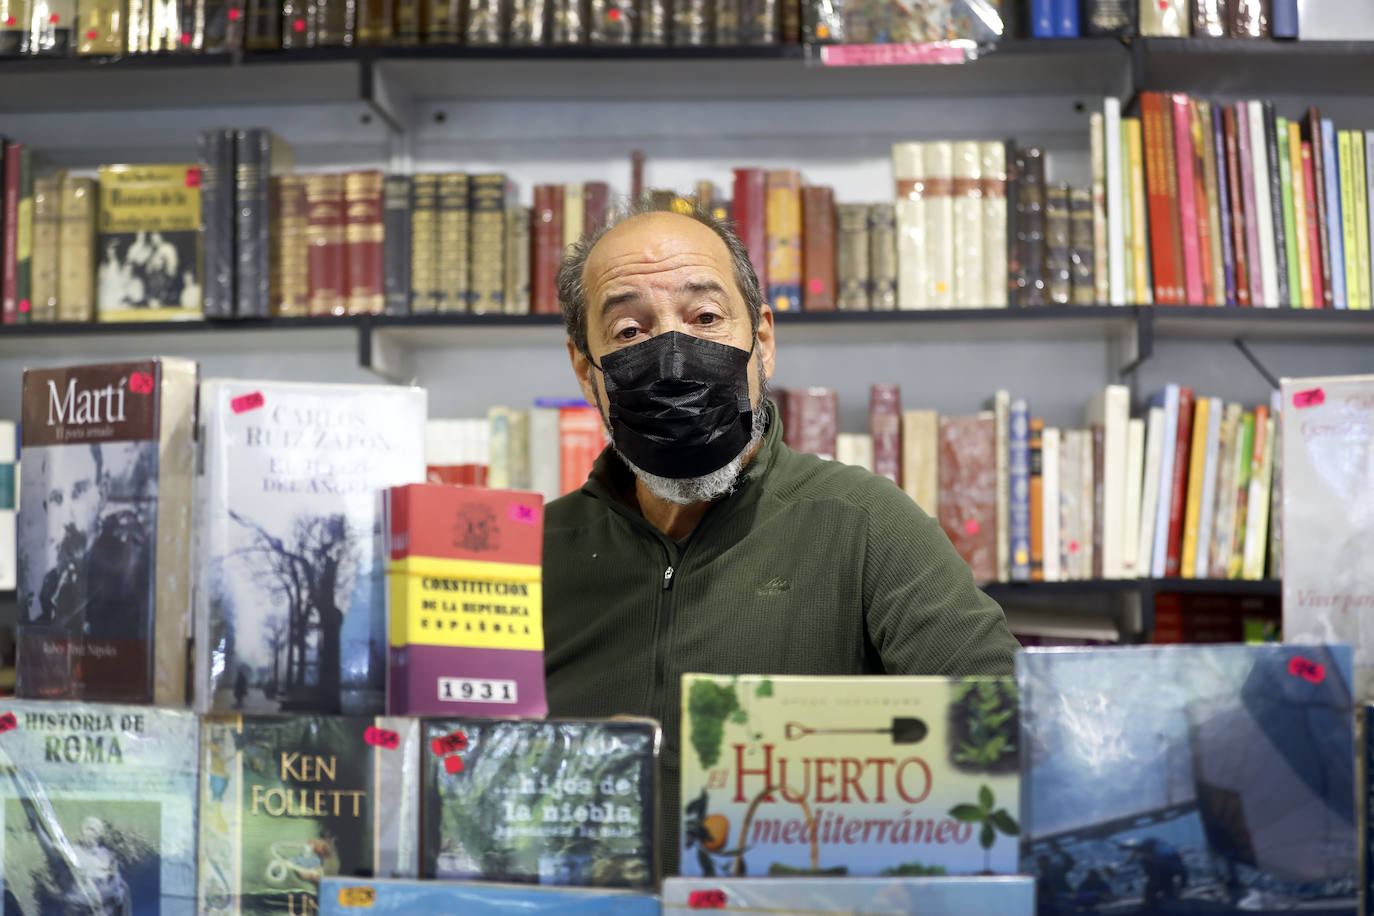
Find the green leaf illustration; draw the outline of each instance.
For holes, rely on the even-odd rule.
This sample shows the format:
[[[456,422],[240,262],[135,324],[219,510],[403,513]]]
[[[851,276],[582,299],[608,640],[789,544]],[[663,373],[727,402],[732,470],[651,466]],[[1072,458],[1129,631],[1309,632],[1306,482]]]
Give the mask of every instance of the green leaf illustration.
[[[968,804],[959,804],[949,810],[949,815],[959,821],[974,824],[980,823],[984,820],[985,814],[984,810],[976,806]]]
[[[1019,826],[1016,820],[1004,809],[999,809],[991,813],[990,818],[991,823],[1000,831],[1010,836],[1015,836],[1019,834]]]
[[[995,802],[994,796],[990,787],[985,784],[979,788],[979,802],[984,812],[989,812],[993,809]]]

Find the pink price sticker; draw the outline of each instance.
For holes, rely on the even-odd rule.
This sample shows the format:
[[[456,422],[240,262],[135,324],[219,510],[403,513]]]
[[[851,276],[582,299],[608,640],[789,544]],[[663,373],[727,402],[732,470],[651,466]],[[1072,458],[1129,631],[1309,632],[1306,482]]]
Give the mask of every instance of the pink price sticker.
[[[385,749],[396,749],[400,743],[400,736],[396,731],[374,727],[368,727],[364,733],[364,740],[368,745]]]
[[[728,903],[724,890],[714,889],[708,890],[695,890],[690,892],[687,906],[691,909],[724,909]]]
[[[969,519],[964,524],[964,529],[967,534],[972,535],[977,535],[981,529],[977,519]]]
[[[1323,666],[1301,656],[1295,656],[1289,660],[1288,669],[1290,675],[1301,678],[1315,684],[1321,683],[1325,676],[1325,670]]]
[[[153,393],[154,387],[154,380],[152,375],[140,372],[131,372],[129,379],[129,388],[131,392],[142,395],[148,395]]]
[[[516,503],[509,506],[508,513],[510,520],[521,524],[530,525],[534,525],[538,523],[538,513],[535,507],[523,504]]]
[[[4,733],[17,728],[17,720],[15,715],[11,712],[7,712],[0,716],[0,734]]]
[[[262,393],[257,391],[234,398],[230,402],[230,408],[236,414],[241,414],[245,412],[260,408],[264,405],[264,399]]]
[[[1323,404],[1325,400],[1324,390],[1321,387],[1298,392],[1293,395],[1293,403],[1294,407],[1300,409],[1310,407],[1319,406]]]

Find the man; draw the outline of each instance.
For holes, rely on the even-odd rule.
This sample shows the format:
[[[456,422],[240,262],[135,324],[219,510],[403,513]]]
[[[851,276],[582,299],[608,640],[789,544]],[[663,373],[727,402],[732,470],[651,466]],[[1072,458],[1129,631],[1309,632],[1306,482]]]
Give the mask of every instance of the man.
[[[680,676],[685,672],[835,675],[874,674],[1010,675],[1015,644],[999,607],[977,590],[967,567],[937,525],[892,483],[862,470],[792,452],[782,444],[778,411],[765,394],[775,366],[774,322],[741,241],[706,213],[639,212],[576,245],[560,268],[558,284],[572,365],[586,398],[600,409],[613,438],[582,489],[553,502],[547,508],[544,562],[546,669],[551,714],[569,716],[648,715],[664,724],[662,834],[667,873],[676,873],[679,815]]]

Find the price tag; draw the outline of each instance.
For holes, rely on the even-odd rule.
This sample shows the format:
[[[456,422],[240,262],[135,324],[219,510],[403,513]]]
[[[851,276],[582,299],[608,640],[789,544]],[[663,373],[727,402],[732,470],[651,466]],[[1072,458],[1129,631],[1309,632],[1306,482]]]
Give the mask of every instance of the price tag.
[[[137,372],[131,372],[129,379],[129,387],[130,391],[137,394],[146,395],[153,393],[154,385],[154,380],[153,376],[147,373]]]
[[[1325,670],[1323,666],[1301,656],[1295,656],[1289,660],[1288,670],[1290,675],[1301,678],[1315,684],[1321,683],[1325,676]]]
[[[366,728],[364,735],[364,740],[368,745],[387,749],[396,749],[400,743],[400,735],[396,731],[374,727]]]
[[[538,524],[538,512],[535,507],[522,504],[511,504],[508,510],[508,515],[511,520],[520,524],[533,525]]]
[[[723,909],[727,904],[725,892],[717,889],[693,891],[689,893],[688,906],[692,909]]]
[[[375,889],[370,886],[353,886],[339,889],[338,902],[341,907],[352,908],[370,908],[374,905],[376,897]]]
[[[1299,409],[1316,406],[1323,404],[1325,399],[1324,390],[1320,387],[1299,392],[1296,392],[1293,396],[1293,403],[1294,407]]]
[[[468,741],[465,734],[461,731],[456,731],[447,736],[437,737],[431,740],[431,752],[436,756],[443,756],[464,751],[468,746]]]
[[[262,393],[257,391],[234,398],[230,402],[231,409],[235,414],[239,414],[256,409],[261,408],[265,402]]]
[[[12,712],[7,712],[0,716],[0,734],[4,733],[17,728],[17,720],[15,716]]]

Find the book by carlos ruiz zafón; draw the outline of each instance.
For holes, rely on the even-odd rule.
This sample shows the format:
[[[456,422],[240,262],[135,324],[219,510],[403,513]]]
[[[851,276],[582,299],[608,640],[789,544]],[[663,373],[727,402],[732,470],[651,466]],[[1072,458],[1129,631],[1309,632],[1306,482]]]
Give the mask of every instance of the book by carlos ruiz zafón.
[[[424,479],[425,390],[392,386],[307,384],[213,379],[201,386],[202,440],[197,484],[196,709],[205,712],[302,712],[378,714],[384,710],[386,641],[385,542],[380,490]]]
[[[420,746],[418,720],[382,717],[214,716],[203,721],[200,797],[199,915],[207,916],[293,916],[317,912],[321,880],[329,874],[412,878],[416,873]]]
[[[416,914],[460,913],[464,916],[631,916],[660,916],[659,898],[650,894],[610,888],[562,888],[482,882],[453,882],[394,880],[369,880],[353,878],[326,878],[321,884],[319,916],[355,916],[362,911],[368,916],[412,916]]]
[[[192,915],[195,911],[196,839],[195,794],[199,724],[191,713],[143,706],[39,702],[11,700],[0,702],[0,820],[4,841],[0,849],[0,884],[6,914],[92,913]]]
[[[666,878],[663,889],[663,913],[682,914],[702,910],[730,913],[765,913],[771,916],[850,916],[857,913],[867,916],[993,916],[1031,916],[1035,911],[1035,891],[1033,879],[1018,876],[965,878],[945,877],[910,877],[856,878],[847,876],[835,878],[814,877],[753,879],[747,878]]]
[[[682,756],[682,871],[684,876],[949,875],[1016,872],[1019,804],[1017,693],[1011,679],[952,679],[925,677],[780,677],[683,675]]]
[[[190,319],[202,317],[203,282],[201,270],[201,170],[196,164],[167,165],[110,165],[100,167],[96,280],[98,321],[119,321]]]
[[[18,517],[18,693],[28,698],[75,699],[179,705],[185,703],[192,486],[197,368],[193,361],[166,358],[65,368],[25,370],[23,381],[21,492],[26,493]]]
[[[662,733],[658,723],[648,719],[560,720],[440,718],[424,719],[422,776],[424,788],[420,872],[425,878],[486,880],[549,885],[648,888],[656,885],[661,866],[658,848],[658,761]]]
[[[397,715],[502,715],[540,717],[547,713],[544,684],[541,572],[543,508],[540,494],[483,488],[414,484],[389,490],[386,503],[390,541],[389,592],[390,654],[387,672],[388,712]]]

